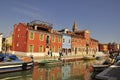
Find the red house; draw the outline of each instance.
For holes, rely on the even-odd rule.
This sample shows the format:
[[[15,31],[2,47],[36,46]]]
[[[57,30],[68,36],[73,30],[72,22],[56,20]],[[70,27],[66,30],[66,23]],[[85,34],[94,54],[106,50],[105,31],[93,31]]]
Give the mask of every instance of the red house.
[[[46,55],[49,49],[51,49],[53,53],[53,55],[58,55],[59,50],[61,49],[62,43],[61,41],[62,35],[60,35],[57,31],[53,30],[52,24],[49,23],[36,20],[34,21],[33,21],[29,23],[25,24],[26,23],[20,23],[17,25],[16,23],[14,26],[14,30],[12,40],[13,40],[12,43],[12,50],[17,53],[19,54],[24,53],[26,53],[23,55],[31,55],[31,54],[35,56],[42,56]]]

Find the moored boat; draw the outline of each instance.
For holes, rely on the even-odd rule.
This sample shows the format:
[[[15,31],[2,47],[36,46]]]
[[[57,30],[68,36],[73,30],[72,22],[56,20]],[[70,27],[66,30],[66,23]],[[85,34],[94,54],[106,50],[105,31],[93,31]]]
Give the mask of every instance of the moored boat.
[[[101,64],[94,64],[92,65],[93,69],[93,72],[91,76],[94,80],[95,79],[97,74],[98,74],[108,68],[113,64],[115,63],[115,59],[108,58]]]
[[[84,56],[83,59],[86,60],[95,60],[97,58],[93,56]]]
[[[62,64],[62,61],[58,60],[42,60],[44,61],[40,61],[39,64],[42,66],[51,66],[58,65]]]
[[[16,71],[25,70],[31,69],[33,66],[33,61],[30,57],[26,57],[22,59],[19,59],[16,55],[8,54],[0,54],[1,58],[0,56],[0,73],[4,73]]]

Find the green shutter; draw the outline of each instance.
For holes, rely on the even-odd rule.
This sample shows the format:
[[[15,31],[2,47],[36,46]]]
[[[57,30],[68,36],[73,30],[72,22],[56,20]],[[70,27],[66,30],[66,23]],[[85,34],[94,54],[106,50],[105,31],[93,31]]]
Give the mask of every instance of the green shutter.
[[[42,34],[40,34],[40,40],[44,40],[44,35]]]
[[[53,34],[52,39],[53,43],[55,40],[55,36]]]
[[[29,52],[33,52],[33,45],[30,45],[29,48]]]
[[[34,39],[34,33],[32,32],[30,32],[30,39]]]
[[[39,52],[43,52],[43,46],[40,46],[39,48]]]

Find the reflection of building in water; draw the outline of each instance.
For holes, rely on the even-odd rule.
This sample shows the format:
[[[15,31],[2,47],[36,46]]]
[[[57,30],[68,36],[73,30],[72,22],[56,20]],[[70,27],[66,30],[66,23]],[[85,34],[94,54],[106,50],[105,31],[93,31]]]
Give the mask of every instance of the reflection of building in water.
[[[80,61],[82,62],[73,63],[72,67],[71,68],[71,74],[73,79],[87,80],[89,80],[90,75],[92,68],[91,66],[92,62],[90,62],[90,61],[86,63],[87,62]]]
[[[82,61],[78,62],[74,62],[69,65],[60,66],[59,68],[59,66],[53,67],[54,66],[46,67],[41,67],[35,66],[33,72],[32,76],[32,80],[89,80],[91,71],[92,70],[92,66],[90,66],[94,63],[96,63],[96,61],[89,61],[87,62]]]
[[[59,67],[47,67],[41,68],[37,66],[35,66],[34,69],[32,79],[35,80],[61,80],[62,75],[61,70]]]
[[[61,70],[59,67],[55,67],[51,69],[49,73],[49,80],[61,80],[61,73],[62,75]]]
[[[37,79],[42,80],[46,80],[46,69],[44,68],[38,68],[38,66],[35,66],[33,72],[32,76],[32,80],[39,80]]]
[[[66,66],[62,66],[62,74],[63,72],[62,80],[69,78],[71,75],[71,69],[70,65],[64,65]]]

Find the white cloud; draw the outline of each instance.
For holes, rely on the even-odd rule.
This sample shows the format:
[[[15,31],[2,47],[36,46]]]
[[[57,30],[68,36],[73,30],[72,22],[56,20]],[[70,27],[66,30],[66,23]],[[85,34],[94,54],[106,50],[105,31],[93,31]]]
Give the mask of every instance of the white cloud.
[[[14,6],[13,4],[12,9],[15,13],[19,13],[18,14],[26,16],[30,18],[36,18],[34,19],[42,18],[42,13],[41,15],[42,11],[40,11],[40,9],[36,7],[35,7],[32,5],[31,5],[24,3],[14,2]]]

